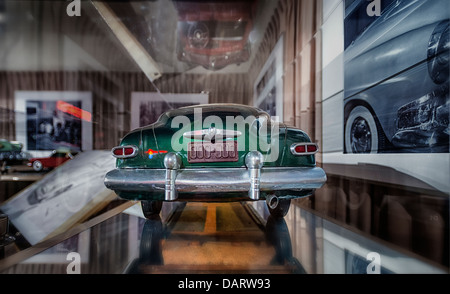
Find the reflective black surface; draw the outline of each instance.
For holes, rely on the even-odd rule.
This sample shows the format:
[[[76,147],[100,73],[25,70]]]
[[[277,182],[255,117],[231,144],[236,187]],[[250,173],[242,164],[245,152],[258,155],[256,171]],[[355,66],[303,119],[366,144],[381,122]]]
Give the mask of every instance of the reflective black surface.
[[[67,234],[57,237],[45,247],[45,242],[22,250],[0,261],[1,273],[78,273],[117,273],[136,274],[249,273],[288,273],[292,274],[367,273],[448,273],[448,199],[439,195],[424,195],[425,191],[413,192],[372,182],[340,177],[330,176],[326,185],[313,196],[293,201],[286,218],[272,218],[268,212],[265,202],[219,203],[183,202],[165,203],[160,216],[152,219],[142,218],[139,203],[115,207],[116,212],[72,235]]]
[[[301,264],[293,255],[289,231],[284,219],[268,218],[265,225],[248,204],[232,203],[209,204],[205,203],[176,203],[164,205],[162,215],[151,219],[145,219],[139,216],[139,204],[67,239],[7,269],[2,273],[66,273],[71,271],[70,257],[73,252],[80,255],[80,273],[306,273]]]

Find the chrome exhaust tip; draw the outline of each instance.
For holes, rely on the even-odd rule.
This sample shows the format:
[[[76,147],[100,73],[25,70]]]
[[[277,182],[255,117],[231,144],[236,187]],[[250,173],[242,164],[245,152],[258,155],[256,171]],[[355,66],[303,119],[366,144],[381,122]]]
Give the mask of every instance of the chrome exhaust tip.
[[[279,198],[275,195],[273,194],[266,196],[266,201],[267,205],[270,209],[274,209],[278,206],[279,202]]]

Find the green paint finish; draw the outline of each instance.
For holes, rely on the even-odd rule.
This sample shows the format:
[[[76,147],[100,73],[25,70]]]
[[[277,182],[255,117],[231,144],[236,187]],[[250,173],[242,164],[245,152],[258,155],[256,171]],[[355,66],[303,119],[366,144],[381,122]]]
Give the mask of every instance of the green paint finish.
[[[252,107],[236,105],[221,105],[212,107],[207,105],[181,108],[177,110],[173,110],[163,114],[155,124],[132,131],[123,138],[120,145],[136,145],[139,149],[137,157],[126,159],[117,159],[117,168],[164,168],[164,156],[169,152],[177,152],[182,159],[182,167],[196,168],[217,167],[245,167],[245,156],[250,151],[259,150],[266,158],[264,166],[270,167],[279,166],[315,166],[314,155],[300,156],[291,155],[290,146],[295,143],[312,142],[307,134],[297,128],[289,127],[282,123],[278,124],[278,134],[273,133],[269,130],[277,129],[272,127],[271,123],[264,124],[271,121],[268,114]],[[182,136],[187,132],[198,130],[207,130],[211,127],[242,132],[240,137],[230,138],[226,140],[236,140],[238,144],[238,162],[188,163],[187,144],[196,140]],[[197,113],[199,108],[202,114]],[[264,137],[260,135],[268,133]]]

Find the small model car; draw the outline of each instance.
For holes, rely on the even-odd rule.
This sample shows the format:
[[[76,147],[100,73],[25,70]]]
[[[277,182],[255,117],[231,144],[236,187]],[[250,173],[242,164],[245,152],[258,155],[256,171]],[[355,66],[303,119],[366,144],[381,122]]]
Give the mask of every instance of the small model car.
[[[369,16],[366,12],[368,2],[363,0],[353,2],[347,15],[344,60],[345,75],[344,82],[344,141],[346,153],[409,152],[419,152],[424,153],[439,152],[448,153],[450,133],[449,112],[450,107],[449,90],[449,23],[450,7],[447,0],[427,0],[421,1],[393,0],[381,1],[380,17]]]
[[[29,159],[27,165],[33,168],[33,170],[38,172],[43,170],[46,169],[51,169],[57,167],[67,161],[73,159],[73,157],[78,153],[74,152],[71,152],[54,150],[50,156],[48,157],[43,157],[33,158]]]
[[[206,104],[184,107],[163,113],[154,124],[133,130],[122,139],[120,145],[112,149],[112,154],[116,159],[116,167],[105,175],[104,184],[122,198],[132,200],[140,200],[144,216],[150,217],[160,212],[163,201],[247,201],[266,200],[270,214],[279,217],[285,216],[289,208],[291,199],[309,196],[326,182],[326,175],[322,168],[316,166],[315,154],[318,150],[317,144],[313,143],[305,132],[297,128],[273,121],[267,113],[254,107],[236,104]]]
[[[10,141],[5,139],[0,139],[0,162],[3,162],[9,165],[10,164],[22,163],[22,161],[27,159],[27,155],[26,153],[22,151],[23,146],[22,143],[14,141]]]
[[[209,70],[219,70],[230,64],[239,64],[248,60],[250,56],[249,36],[253,26],[253,12],[255,5],[254,1],[227,1],[220,3],[209,3],[205,1],[194,1],[176,0],[175,3],[178,13],[178,38],[177,51],[178,59],[185,62],[200,65]]]

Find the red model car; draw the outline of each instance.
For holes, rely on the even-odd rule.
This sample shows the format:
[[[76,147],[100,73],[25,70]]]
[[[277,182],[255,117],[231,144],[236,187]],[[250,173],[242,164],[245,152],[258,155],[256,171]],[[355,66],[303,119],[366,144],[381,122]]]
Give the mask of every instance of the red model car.
[[[222,68],[230,64],[239,64],[248,60],[250,56],[249,35],[253,26],[253,21],[252,19],[256,2],[252,0],[232,1],[224,1],[219,4],[202,1],[193,1],[178,0],[175,2],[178,13],[178,59],[185,62],[201,65],[206,69],[217,70]]]
[[[69,152],[65,151],[58,151],[54,150],[51,156],[47,157],[33,158],[29,159],[29,161],[27,165],[31,167],[36,171],[41,171],[44,169],[49,169],[54,168],[73,158],[76,154],[76,153]]]

